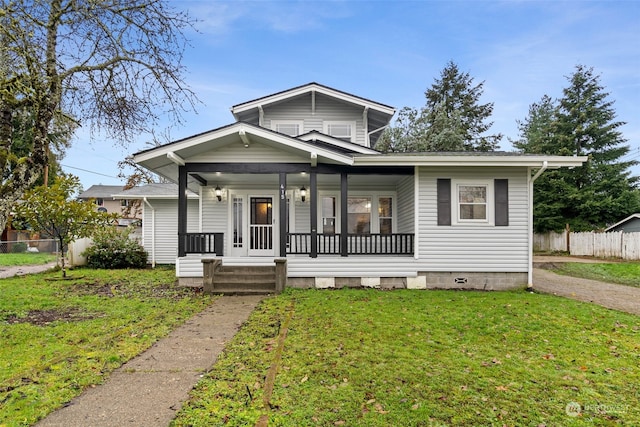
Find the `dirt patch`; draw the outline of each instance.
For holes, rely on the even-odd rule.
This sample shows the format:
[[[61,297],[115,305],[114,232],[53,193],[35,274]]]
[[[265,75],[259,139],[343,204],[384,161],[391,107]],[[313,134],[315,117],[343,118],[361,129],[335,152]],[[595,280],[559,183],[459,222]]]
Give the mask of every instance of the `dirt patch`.
[[[173,283],[162,283],[134,284],[124,281],[115,281],[107,283],[99,281],[80,281],[69,286],[66,291],[79,295],[96,295],[110,298],[115,297],[159,298],[168,298],[178,300],[182,298],[189,297],[202,292],[202,287],[179,287]]]
[[[102,316],[102,314],[90,313],[83,312],[79,309],[57,310],[36,310],[30,311],[24,316],[18,316],[14,314],[7,316],[6,322],[10,324],[27,323],[38,326],[45,326],[57,321],[70,322],[89,320]]]
[[[556,270],[560,268],[565,263],[549,262],[534,262],[533,265],[534,268],[538,268],[548,270]]]

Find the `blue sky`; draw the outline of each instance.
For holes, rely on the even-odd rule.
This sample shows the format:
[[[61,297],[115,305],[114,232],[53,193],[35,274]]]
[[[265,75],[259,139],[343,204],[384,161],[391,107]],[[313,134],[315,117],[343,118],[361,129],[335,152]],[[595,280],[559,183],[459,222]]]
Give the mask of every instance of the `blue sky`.
[[[186,80],[202,101],[196,112],[184,115],[184,125],[157,132],[175,140],[234,122],[229,108],[233,105],[313,81],[396,107],[420,107],[424,105],[424,91],[430,87],[448,61],[452,60],[477,83],[484,82],[483,102],[494,102],[493,125],[489,132],[505,134],[500,149],[512,150],[507,138],[518,138],[516,120],[525,119],[530,104],[539,100],[545,94],[558,99],[577,63],[594,68],[614,105],[618,120],[627,123],[621,130],[632,150],[628,158],[640,159],[640,1],[378,1],[356,0],[332,1],[192,1],[174,2],[175,7],[189,10],[198,20],[197,31],[188,33],[192,45],[185,54]],[[126,156],[145,148],[149,137],[142,134],[137,143],[124,148],[106,139],[79,132],[63,162],[64,170],[80,177],[85,189],[95,184],[119,185],[117,162]]]

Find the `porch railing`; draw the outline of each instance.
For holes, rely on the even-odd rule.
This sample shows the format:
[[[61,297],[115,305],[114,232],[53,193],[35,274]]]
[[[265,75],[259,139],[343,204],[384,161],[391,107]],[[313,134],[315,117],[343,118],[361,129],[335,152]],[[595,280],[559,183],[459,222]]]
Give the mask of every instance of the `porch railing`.
[[[347,255],[413,255],[414,251],[414,233],[395,233],[393,234],[347,234]],[[342,252],[340,234],[317,234],[317,255],[340,255]],[[312,254],[311,233],[289,233],[288,237],[287,254]]]
[[[215,254],[218,256],[223,256],[224,240],[224,233],[185,233],[179,236],[180,242],[185,254],[193,253],[198,254]]]

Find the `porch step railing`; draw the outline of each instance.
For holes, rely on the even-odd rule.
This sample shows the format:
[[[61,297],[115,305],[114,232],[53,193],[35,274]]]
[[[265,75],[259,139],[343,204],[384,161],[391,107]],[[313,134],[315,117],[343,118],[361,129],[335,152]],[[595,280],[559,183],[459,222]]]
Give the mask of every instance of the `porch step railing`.
[[[218,256],[223,256],[224,240],[224,233],[185,233],[179,236],[182,248],[184,248],[184,254],[215,254]]]
[[[414,251],[414,233],[396,233],[392,234],[347,234],[347,246],[346,250],[348,255],[413,255]],[[317,234],[317,255],[341,255],[341,234]],[[289,233],[288,237],[287,254],[312,254],[311,233]]]

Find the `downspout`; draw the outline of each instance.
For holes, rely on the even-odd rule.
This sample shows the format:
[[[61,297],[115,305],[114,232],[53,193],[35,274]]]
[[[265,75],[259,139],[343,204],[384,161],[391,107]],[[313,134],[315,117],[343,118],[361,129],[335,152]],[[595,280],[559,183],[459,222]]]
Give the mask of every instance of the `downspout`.
[[[151,209],[151,246],[152,268],[155,268],[156,265],[155,254],[155,209],[148,201],[146,197],[144,197],[143,200],[146,205]]]
[[[534,176],[531,176],[531,170],[528,171],[528,184],[529,196],[528,200],[529,208],[528,232],[529,236],[528,267],[528,282],[527,286],[530,290],[533,286],[533,198],[534,182],[548,167],[548,161],[544,160],[541,167]]]

